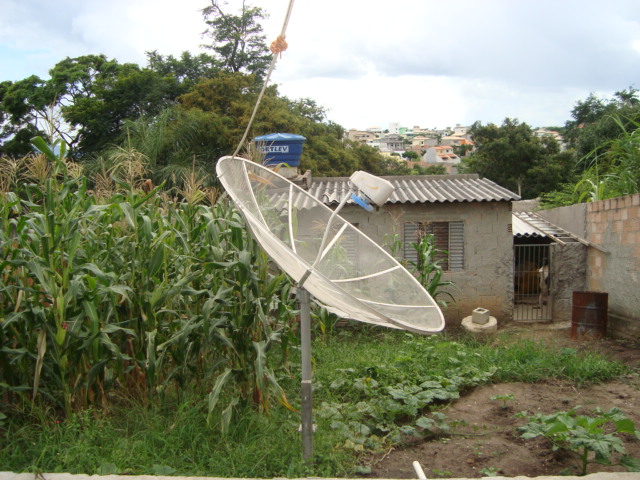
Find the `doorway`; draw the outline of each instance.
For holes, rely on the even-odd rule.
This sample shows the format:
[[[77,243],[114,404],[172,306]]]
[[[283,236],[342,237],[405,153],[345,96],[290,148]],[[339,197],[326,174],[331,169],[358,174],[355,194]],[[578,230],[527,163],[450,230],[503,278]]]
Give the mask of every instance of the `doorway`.
[[[514,248],[514,322],[541,322],[552,321],[552,302],[553,296],[550,290],[552,283],[551,274],[552,270],[551,265],[550,244],[516,244]]]

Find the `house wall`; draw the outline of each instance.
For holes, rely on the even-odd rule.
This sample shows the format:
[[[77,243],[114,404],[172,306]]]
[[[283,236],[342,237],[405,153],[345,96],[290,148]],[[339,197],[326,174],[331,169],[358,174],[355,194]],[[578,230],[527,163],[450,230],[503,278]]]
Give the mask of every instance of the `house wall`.
[[[586,220],[587,230],[587,240],[606,249],[606,253],[590,247],[588,254],[587,287],[590,291],[608,292],[608,331],[612,336],[636,339],[640,336],[640,194],[626,196],[587,204]]]
[[[509,322],[513,315],[513,239],[509,227],[511,223],[511,210],[509,202],[466,202],[462,203],[385,205],[371,214],[356,206],[346,206],[340,215],[350,222],[357,224],[360,230],[381,245],[389,240],[388,236],[395,233],[402,235],[404,222],[446,221],[464,221],[464,272],[446,272],[444,280],[454,281],[459,290],[453,289],[449,290],[457,301],[443,312],[449,326],[456,326],[476,308],[481,307],[488,309],[491,315],[497,318],[498,322]],[[395,256],[402,256],[401,251]]]

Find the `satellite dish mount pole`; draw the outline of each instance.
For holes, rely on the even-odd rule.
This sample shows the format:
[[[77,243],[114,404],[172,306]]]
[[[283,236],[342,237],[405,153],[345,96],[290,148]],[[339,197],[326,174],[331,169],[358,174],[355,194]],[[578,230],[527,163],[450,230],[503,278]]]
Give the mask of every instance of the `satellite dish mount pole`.
[[[313,430],[312,407],[312,380],[311,357],[311,332],[310,309],[310,295],[308,291],[302,287],[299,287],[297,293],[300,306],[301,344],[302,366],[301,399],[301,412],[302,422],[301,427],[303,459],[308,462],[312,461],[313,453]]]
[[[311,355],[311,331],[310,308],[310,295],[303,285],[313,270],[322,258],[323,252],[333,223],[338,213],[346,204],[351,195],[346,195],[331,216],[326,227],[317,256],[313,264],[298,282],[297,295],[300,308],[301,350],[302,371],[301,392],[301,430],[303,459],[309,463],[313,457],[313,433],[312,402],[312,378]]]

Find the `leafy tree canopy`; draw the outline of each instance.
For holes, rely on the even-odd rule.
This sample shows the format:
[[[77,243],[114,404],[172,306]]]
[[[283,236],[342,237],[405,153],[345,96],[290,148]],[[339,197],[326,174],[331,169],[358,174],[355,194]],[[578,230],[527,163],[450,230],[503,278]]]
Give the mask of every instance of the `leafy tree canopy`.
[[[44,134],[44,130],[47,125],[47,120],[50,116],[49,105],[55,102],[56,94],[48,83],[34,75],[16,82],[4,81],[0,85],[0,153],[15,156],[25,155],[31,151],[30,138],[36,135]]]
[[[618,129],[618,134],[613,139],[606,141],[579,163],[585,168],[573,183],[566,183],[555,189],[549,189],[543,197],[543,204],[549,208],[584,202],[597,201],[628,195],[640,192],[640,123],[613,115],[610,119]]]
[[[537,138],[530,126],[517,120],[506,118],[500,127],[493,124],[483,125],[479,122],[474,123],[469,131],[476,146],[476,152],[462,160],[460,171],[476,173],[516,192],[524,198],[533,198],[571,178],[573,170],[573,156],[569,153],[561,154],[558,143],[551,137]]]
[[[621,136],[622,132],[619,127],[617,120],[621,120],[624,128],[632,128],[634,123],[640,121],[640,99],[635,88],[631,87],[628,89],[616,92],[611,99],[602,99],[591,93],[587,99],[577,102],[571,112],[572,120],[566,121],[564,137],[569,146],[575,149],[579,160],[598,155],[602,146],[607,142]],[[582,169],[587,168],[588,164],[582,163]]]
[[[184,86],[184,93],[196,83],[202,79],[215,76],[219,70],[219,66],[215,58],[207,54],[203,53],[194,56],[190,52],[186,51],[182,53],[179,59],[171,55],[163,56],[155,50],[147,53],[148,68],[164,77],[174,77],[180,85]]]
[[[260,20],[264,19],[268,16],[260,7],[253,7],[243,0],[239,13],[234,15],[224,11],[220,4],[219,0],[210,0],[211,4],[202,10],[207,28],[204,34],[210,38],[212,43],[203,45],[206,48],[213,50],[215,59],[222,70],[235,73],[239,72],[253,74],[260,78],[264,77],[272,57],[266,44]]]
[[[2,124],[0,138],[3,142],[0,153],[9,154],[23,154],[31,151],[30,138],[35,134],[45,136],[53,134],[64,139],[71,148],[71,154],[77,158],[96,153],[110,143],[116,142],[121,134],[124,120],[156,115],[165,108],[175,104],[177,97],[187,92],[189,87],[205,75],[214,74],[211,58],[206,55],[194,57],[186,53],[178,60],[172,57],[163,57],[152,52],[149,56],[151,67],[143,68],[135,64],[122,64],[103,55],[88,55],[75,58],[67,58],[56,64],[50,71],[50,79],[46,80],[33,76],[14,83],[4,82],[0,88],[0,120]]]

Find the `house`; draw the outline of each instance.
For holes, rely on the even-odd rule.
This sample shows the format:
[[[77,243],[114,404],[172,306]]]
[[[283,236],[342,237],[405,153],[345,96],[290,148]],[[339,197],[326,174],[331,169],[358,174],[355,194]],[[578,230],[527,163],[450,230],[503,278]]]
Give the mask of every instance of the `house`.
[[[412,138],[412,147],[417,147],[420,149],[425,149],[431,147],[435,147],[437,144],[437,139],[434,137],[430,137],[422,135],[419,135]]]
[[[442,145],[442,146],[431,147],[427,149],[422,157],[421,161],[428,166],[437,165],[443,165],[448,173],[457,173],[457,166],[461,160],[453,151],[453,146],[446,146]]]
[[[469,127],[463,126],[457,123],[453,130],[454,135],[461,136],[466,136],[468,131]]]
[[[397,134],[391,134],[385,136],[368,141],[367,143],[372,146],[379,149],[382,152],[395,152],[404,151],[404,138]]]
[[[519,199],[517,195],[487,179],[474,174],[466,175],[398,176],[383,177],[394,185],[395,190],[384,205],[369,213],[351,202],[341,212],[341,216],[379,244],[396,246],[394,254],[398,259],[407,262],[417,261],[417,256],[412,244],[418,240],[420,234],[426,232],[434,234],[438,248],[449,252],[441,264],[445,272],[444,279],[455,282],[457,289],[449,290],[456,300],[444,313],[449,325],[457,325],[477,307],[487,308],[499,321],[510,321],[513,313],[513,243],[511,229],[511,202]],[[349,191],[347,177],[315,178],[309,187],[309,194],[335,208]]]
[[[349,129],[347,136],[348,140],[355,141],[363,143],[367,143],[367,142],[376,138],[377,136],[376,134],[370,131],[362,131],[355,129]]]
[[[461,136],[451,135],[447,136],[445,136],[441,138],[441,140],[440,145],[445,146],[457,146],[461,145],[467,141],[467,139]]]

